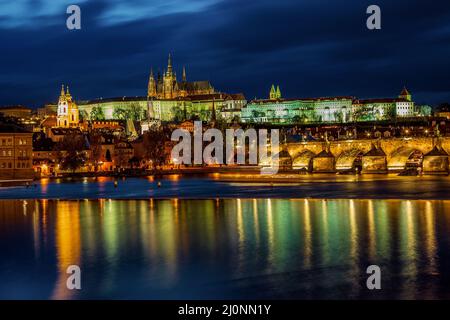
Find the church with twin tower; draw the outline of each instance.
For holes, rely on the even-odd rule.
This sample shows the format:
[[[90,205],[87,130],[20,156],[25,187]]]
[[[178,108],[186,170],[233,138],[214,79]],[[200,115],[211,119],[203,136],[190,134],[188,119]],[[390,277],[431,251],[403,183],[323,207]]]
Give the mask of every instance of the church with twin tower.
[[[69,91],[68,85],[65,92],[64,84],[62,86],[60,94],[58,101],[57,114],[57,127],[64,128],[77,127],[79,123],[79,110]]]

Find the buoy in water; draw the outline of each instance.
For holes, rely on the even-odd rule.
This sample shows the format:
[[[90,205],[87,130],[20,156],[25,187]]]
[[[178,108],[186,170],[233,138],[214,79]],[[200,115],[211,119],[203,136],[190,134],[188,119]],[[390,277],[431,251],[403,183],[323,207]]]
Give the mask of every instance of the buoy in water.
[[[116,179],[114,182],[114,187],[117,188],[118,186],[118,182]]]
[[[159,189],[162,185],[162,184],[159,180],[157,184],[157,185]]]

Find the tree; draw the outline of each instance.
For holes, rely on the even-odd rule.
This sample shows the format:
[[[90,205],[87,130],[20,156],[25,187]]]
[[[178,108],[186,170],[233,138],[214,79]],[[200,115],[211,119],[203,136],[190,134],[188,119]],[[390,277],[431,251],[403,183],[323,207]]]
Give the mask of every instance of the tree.
[[[143,116],[143,109],[140,105],[135,103],[136,104],[132,104],[128,110],[126,112],[128,115],[127,119],[128,118],[132,120],[138,121],[142,120]]]
[[[75,133],[71,133],[66,135],[65,135],[63,139],[58,143],[56,148],[60,155],[61,163],[61,168],[64,170],[71,170],[73,173],[85,163],[86,159],[86,155],[84,151],[86,145],[84,135]]]
[[[202,121],[209,121],[211,117],[211,111],[209,110],[202,109],[200,112],[200,117]]]
[[[297,124],[298,122],[299,124],[301,120],[300,116],[296,115],[292,118],[292,123]]]
[[[183,122],[181,121],[185,120],[185,115],[184,110],[177,106],[173,106],[172,108],[173,120],[175,122]]]
[[[387,120],[395,120],[397,115],[396,112],[396,106],[394,105],[392,105],[388,107],[386,114]]]
[[[80,121],[82,121],[88,119],[89,117],[88,118],[88,114],[85,110],[81,110],[79,111],[79,115]]]
[[[113,113],[113,118],[119,120],[127,120],[129,117],[129,113],[125,108],[121,107],[115,107]]]
[[[145,152],[145,157],[149,160],[155,165],[160,165],[164,164],[165,160],[165,142],[167,141],[167,137],[164,130],[152,129],[144,133],[143,138],[143,144]]]
[[[90,118],[93,120],[105,120],[105,116],[103,110],[100,106],[96,106],[94,107],[93,107],[90,114]]]
[[[432,113],[432,107],[427,105],[421,105],[419,111],[422,116],[430,116]]]

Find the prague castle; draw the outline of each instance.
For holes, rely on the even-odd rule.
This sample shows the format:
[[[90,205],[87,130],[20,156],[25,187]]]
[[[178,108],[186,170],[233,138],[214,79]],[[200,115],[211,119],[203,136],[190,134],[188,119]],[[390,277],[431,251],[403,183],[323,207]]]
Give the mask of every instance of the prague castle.
[[[167,67],[162,74],[155,75],[152,68],[147,85],[147,96],[109,98],[105,99],[101,98],[93,100],[79,102],[80,117],[89,120],[107,120],[111,119],[124,120],[148,120],[171,121],[180,121],[194,117],[207,121],[211,119],[213,111],[218,119],[222,118],[227,121],[240,117],[240,111],[247,103],[243,94],[229,94],[216,91],[209,81],[187,81],[186,68],[183,67],[181,81],[179,81],[172,63],[172,58],[169,54]]]
[[[282,98],[279,86],[272,86],[269,95],[269,99],[255,100],[248,103],[241,111],[241,121],[247,123],[295,124],[304,123],[340,123],[389,120],[395,117],[411,117],[427,115],[431,112],[431,108],[427,106],[418,106],[413,102],[412,97],[408,90],[404,88],[397,98],[365,99],[360,99],[350,96],[343,96],[312,98],[294,98],[286,99]]]
[[[171,56],[169,55],[167,69],[162,76],[158,73],[156,80],[153,73],[153,69],[151,70],[148,85],[148,91],[147,95],[149,98],[166,99],[171,99],[196,95],[206,95],[215,93],[214,89],[208,81],[202,81],[188,82],[185,67],[183,67],[182,79],[180,83],[177,79],[176,73],[173,69]]]
[[[207,121],[213,118],[226,122],[239,121],[245,123],[289,124],[326,123],[340,123],[389,120],[396,116],[405,118],[428,115],[432,109],[427,106],[419,106],[415,104],[409,91],[405,88],[401,91],[400,95],[394,98],[361,99],[351,96],[339,96],[315,98],[283,98],[279,85],[271,85],[268,99],[256,99],[248,102],[243,94],[228,94],[216,90],[209,81],[188,81],[186,70],[183,66],[181,79],[177,79],[177,74],[173,65],[171,55],[169,55],[167,66],[162,73],[155,75],[152,68],[150,72],[145,95],[134,97],[103,98],[87,101],[80,101],[77,106],[73,100],[67,87],[67,92],[62,88],[58,104],[57,123],[58,127],[72,127],[77,125],[80,120],[124,120],[177,122],[194,118]]]

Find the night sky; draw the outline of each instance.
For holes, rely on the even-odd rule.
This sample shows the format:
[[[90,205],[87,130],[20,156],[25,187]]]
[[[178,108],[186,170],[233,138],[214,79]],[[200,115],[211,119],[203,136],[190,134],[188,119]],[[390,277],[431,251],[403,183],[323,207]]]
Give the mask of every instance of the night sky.
[[[233,93],[243,92],[248,99],[267,97],[271,84],[279,84],[285,97],[310,97],[348,95],[364,98],[373,97],[392,97],[398,95],[404,85],[408,87],[417,103],[436,104],[450,100],[450,0],[379,0],[375,1],[355,0],[108,0],[69,1],[61,0],[0,0],[0,105],[20,104],[35,107],[56,100],[62,83],[69,84],[75,100],[111,97],[145,95],[149,71],[152,66],[156,70],[166,68],[168,52],[172,52],[175,70],[181,78],[182,65],[186,65],[189,80],[210,80],[217,90]],[[382,12],[382,30],[374,31],[366,29],[366,8],[372,4],[380,5]],[[66,29],[66,7],[72,3],[81,6],[82,30],[76,31]]]

